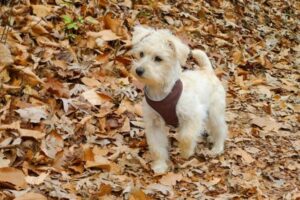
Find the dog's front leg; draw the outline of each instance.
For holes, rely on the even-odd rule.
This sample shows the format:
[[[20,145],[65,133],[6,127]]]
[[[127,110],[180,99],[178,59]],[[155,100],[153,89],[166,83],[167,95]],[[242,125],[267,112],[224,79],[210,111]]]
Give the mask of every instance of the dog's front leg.
[[[164,123],[160,117],[156,117],[158,118],[146,119],[145,122],[145,130],[147,141],[149,148],[154,160],[152,164],[152,168],[155,173],[158,174],[165,173],[168,169],[168,164],[167,164],[169,159],[168,150],[168,141],[166,128],[164,125]]]

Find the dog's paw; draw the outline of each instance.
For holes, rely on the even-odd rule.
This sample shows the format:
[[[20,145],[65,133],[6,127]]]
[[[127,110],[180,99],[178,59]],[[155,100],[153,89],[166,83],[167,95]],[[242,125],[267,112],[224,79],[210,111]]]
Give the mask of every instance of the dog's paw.
[[[224,149],[223,145],[214,145],[210,151],[210,155],[212,156],[216,156],[222,154],[224,150]]]
[[[189,159],[194,153],[193,149],[182,149],[180,153],[180,156],[185,159]]]
[[[152,170],[153,170],[155,174],[163,174],[167,172],[168,170],[168,164],[164,161],[155,161],[152,165]]]

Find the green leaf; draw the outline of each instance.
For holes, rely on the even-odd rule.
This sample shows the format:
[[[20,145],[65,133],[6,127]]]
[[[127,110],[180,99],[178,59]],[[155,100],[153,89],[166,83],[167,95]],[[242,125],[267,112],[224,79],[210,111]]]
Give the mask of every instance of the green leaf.
[[[73,22],[67,25],[67,29],[71,30],[70,29],[78,30],[78,26],[76,22]]]
[[[73,22],[73,20],[70,16],[66,15],[62,16],[62,17],[65,24],[69,24]]]
[[[79,15],[78,20],[82,25],[84,22],[84,20],[82,16],[80,16]]]

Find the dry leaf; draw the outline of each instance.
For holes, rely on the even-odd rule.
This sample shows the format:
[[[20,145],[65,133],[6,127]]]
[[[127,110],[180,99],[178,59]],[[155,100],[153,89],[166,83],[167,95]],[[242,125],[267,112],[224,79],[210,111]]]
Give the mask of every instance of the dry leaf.
[[[14,61],[12,57],[11,53],[8,47],[7,46],[7,45],[0,43],[0,65],[4,65],[4,66],[12,64]]]
[[[44,106],[37,106],[35,107],[30,107],[16,110],[16,112],[20,114],[21,118],[22,118],[26,121],[29,121],[33,123],[38,123],[42,120],[40,119],[46,119],[48,115],[48,113],[46,111],[46,107]]]
[[[17,190],[24,189],[27,187],[27,183],[26,183],[24,174],[21,170],[11,167],[3,167],[5,168],[0,168],[0,184],[10,188],[14,188]]]
[[[101,87],[101,84],[98,80],[90,78],[84,77],[81,79],[82,83],[83,83],[87,86],[92,87]]]
[[[44,153],[49,157],[53,159],[54,159],[57,153],[63,150],[64,144],[63,140],[61,136],[54,132],[52,132],[44,139],[46,140],[42,140],[41,148]]]
[[[48,199],[44,196],[42,194],[29,192],[30,193],[27,193],[18,197],[17,197],[13,200],[46,200]]]
[[[247,165],[253,163],[255,161],[250,154],[245,151],[244,150],[240,148],[237,148],[232,152],[242,157],[243,162]]]
[[[115,33],[110,30],[102,30],[102,31],[95,33],[97,32],[88,32],[87,35],[96,38],[94,39],[99,38],[100,38],[104,41],[112,41],[120,39],[120,37],[115,34]]]
[[[11,161],[9,159],[5,159],[3,156],[3,155],[0,154],[0,168],[9,167]]]
[[[21,137],[32,137],[36,139],[40,139],[44,138],[45,134],[45,133],[42,132],[37,130],[25,129],[20,129],[22,128],[18,129],[18,133],[19,132]]]
[[[33,70],[27,67],[19,66],[14,66],[14,69],[18,70],[22,72],[27,75],[28,75],[33,78],[40,83],[43,83],[43,80],[42,80],[32,71]]]
[[[37,16],[40,17],[44,17],[48,16],[51,12],[52,8],[50,6],[42,5],[31,5],[33,9],[33,13]]]
[[[160,192],[165,195],[170,195],[171,198],[173,195],[173,189],[169,186],[162,185],[162,184],[153,183],[149,185],[148,185],[145,191],[147,193],[151,193],[149,194],[153,193]]]
[[[16,121],[14,122],[10,123],[12,124],[0,124],[0,130],[7,130],[11,129],[16,130],[20,129],[20,121]]]
[[[40,176],[26,176],[25,179],[28,184],[35,185],[39,185],[44,182],[44,181],[47,177],[49,175],[49,171],[48,173],[42,173],[38,175]]]
[[[106,101],[107,103],[107,98],[105,98],[97,93],[95,89],[90,89],[92,90],[89,90],[81,94],[86,100],[94,106],[101,105],[105,103]]]
[[[166,175],[162,176],[162,177],[159,181],[161,184],[169,186],[172,186],[177,185],[175,184],[183,178],[181,174],[176,174],[172,172],[167,173]]]
[[[142,190],[138,189],[134,189],[131,193],[129,197],[129,200],[150,200],[150,196],[149,198]]]
[[[278,130],[281,126],[279,122],[275,122],[277,121],[270,117],[254,117],[256,118],[252,119],[251,123],[262,128],[266,131],[276,131],[274,132],[278,131]]]
[[[100,156],[96,156],[95,161],[86,161],[85,168],[98,168],[103,169],[110,170],[110,162],[107,158]]]

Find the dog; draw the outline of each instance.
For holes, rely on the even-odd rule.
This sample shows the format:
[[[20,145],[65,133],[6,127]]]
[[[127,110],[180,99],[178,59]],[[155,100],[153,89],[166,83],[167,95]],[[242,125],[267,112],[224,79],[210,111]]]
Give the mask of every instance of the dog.
[[[139,25],[134,27],[132,39],[132,47],[131,52],[134,58],[131,69],[134,76],[145,85],[144,91],[145,95],[143,102],[143,117],[145,125],[145,133],[149,149],[153,157],[152,169],[156,175],[167,172],[169,167],[168,164],[169,160],[167,131],[166,125],[170,124],[177,127],[179,147],[181,156],[186,159],[190,158],[194,153],[195,148],[197,144],[197,139],[205,129],[208,131],[208,141],[213,143],[212,149],[208,152],[212,155],[217,155],[222,153],[224,149],[224,145],[227,135],[227,126],[225,120],[226,94],[225,90],[220,81],[215,74],[210,61],[206,53],[199,49],[192,50],[178,38],[168,30],[164,29],[155,29]],[[197,70],[182,70],[190,54],[194,58],[201,69]],[[163,102],[162,106],[159,102]]]

